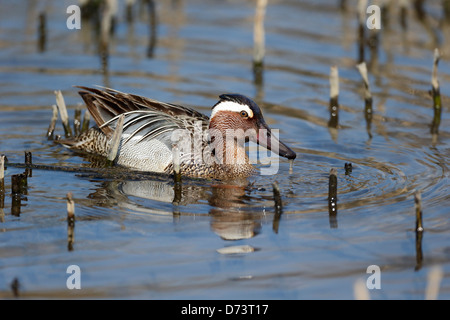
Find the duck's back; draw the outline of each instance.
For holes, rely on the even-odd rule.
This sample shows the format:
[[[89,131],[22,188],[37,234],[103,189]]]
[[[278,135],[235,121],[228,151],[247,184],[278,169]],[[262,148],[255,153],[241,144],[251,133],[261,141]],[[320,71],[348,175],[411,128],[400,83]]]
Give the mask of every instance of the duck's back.
[[[116,160],[117,164],[139,170],[159,172],[167,171],[173,161],[172,148],[174,142],[174,133],[189,135],[194,139],[195,127],[203,131],[208,128],[209,121],[208,117],[190,108],[161,102],[147,98],[110,89],[101,90],[92,88],[79,87],[84,90],[79,92],[98,127],[94,127],[72,139],[59,141],[64,145],[74,150],[97,154],[107,157],[110,147],[110,141],[116,128],[117,122],[120,116],[124,114],[124,119],[119,151]],[[192,157],[186,151],[181,155],[185,158]]]

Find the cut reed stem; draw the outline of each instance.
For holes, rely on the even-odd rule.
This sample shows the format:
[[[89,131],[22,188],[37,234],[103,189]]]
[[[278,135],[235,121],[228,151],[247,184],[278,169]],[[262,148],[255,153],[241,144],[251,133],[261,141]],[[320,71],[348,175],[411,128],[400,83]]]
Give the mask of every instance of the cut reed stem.
[[[330,115],[330,119],[328,123],[328,126],[332,128],[337,128],[338,126],[338,121],[339,105],[338,101],[339,91],[339,80],[338,69],[335,65],[330,68],[330,98],[329,107]]]
[[[257,0],[256,7],[254,25],[254,42],[253,63],[262,65],[264,60],[265,52],[265,42],[264,21],[267,4],[268,0]]]
[[[25,152],[25,164],[27,167],[25,168],[25,172],[24,172],[27,177],[31,177],[32,175],[32,168],[31,170],[32,162],[32,153],[30,152]]]
[[[424,230],[422,220],[422,204],[421,195],[420,191],[417,191],[414,197],[415,204],[416,220],[416,231],[419,232],[423,232]]]
[[[16,174],[11,176],[11,193],[12,195],[16,195],[20,194],[20,182],[19,175]]]
[[[357,6],[358,32],[357,30],[358,40],[358,47],[359,49],[358,54],[359,52],[358,62],[361,63],[366,60],[365,59],[365,30],[366,26],[365,23],[367,4],[367,0],[359,0]]]
[[[156,10],[154,0],[148,0],[147,3],[148,3],[149,19],[149,25],[150,31],[149,42],[147,48],[147,56],[148,58],[152,58],[154,56],[154,52],[156,44],[157,36],[157,23]]]
[[[332,215],[336,215],[337,213],[337,171],[334,167],[330,170],[329,179],[329,189],[328,196],[329,214]]]
[[[421,270],[423,258],[422,246],[423,230],[424,232],[422,221],[422,207],[421,194],[418,190],[415,194],[414,199],[415,203],[416,223],[416,244],[415,242],[416,248],[416,262],[415,271]]]
[[[372,95],[370,88],[368,76],[367,67],[365,62],[363,62],[359,64],[358,63],[357,68],[363,80],[364,86],[365,113],[366,125],[366,126],[368,134],[370,139],[372,138],[371,129],[371,124],[373,116],[373,110],[372,106],[373,102]]]
[[[46,27],[46,13],[42,11],[39,15],[38,20],[38,51],[40,52],[44,52],[46,48],[46,38],[47,40],[46,32],[47,34]]]
[[[265,40],[264,21],[267,4],[268,0],[257,0],[256,5],[254,24],[254,32],[253,34],[254,38],[253,61],[253,65],[254,81],[256,85],[261,85],[263,81],[263,74],[265,50]]]
[[[11,214],[15,216],[20,216],[22,196],[22,194],[27,193],[26,189],[27,183],[25,174],[17,174],[11,176],[11,197],[12,201],[11,206]]]
[[[56,105],[52,105],[52,111],[53,109],[51,121],[47,132],[47,139],[49,140],[53,140],[54,138],[54,132],[58,115],[58,109]]]
[[[440,87],[437,74],[437,69],[440,58],[440,51],[436,48],[434,52],[434,56],[432,76],[431,81],[432,87],[431,94],[432,92],[434,116],[431,127],[431,134],[437,137],[441,120],[442,108],[442,104],[440,92]]]
[[[336,229],[338,225],[337,224],[337,171],[334,167],[330,170],[329,179],[328,204],[329,218],[329,220],[330,228]]]
[[[348,174],[352,173],[352,163],[345,163],[344,167],[345,171],[345,175],[350,175]]]
[[[5,161],[5,155],[0,155],[0,180],[4,180]]]
[[[65,102],[61,91],[56,89],[55,93],[56,97],[56,102],[62,122],[64,129],[66,138],[72,137],[72,132],[69,123],[69,119]]]
[[[11,281],[10,287],[12,291],[13,296],[16,298],[18,298],[20,294],[20,283],[17,277],[15,277],[12,282]]]

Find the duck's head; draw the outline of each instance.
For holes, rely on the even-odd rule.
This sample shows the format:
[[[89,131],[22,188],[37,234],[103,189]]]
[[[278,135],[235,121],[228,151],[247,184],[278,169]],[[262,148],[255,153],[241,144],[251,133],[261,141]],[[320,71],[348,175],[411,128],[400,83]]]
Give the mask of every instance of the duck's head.
[[[290,159],[296,159],[296,153],[274,136],[271,130],[266,123],[264,119],[260,108],[254,101],[240,94],[222,94],[218,102],[213,106],[210,121],[210,128],[218,129],[222,131],[232,129],[241,129],[245,132],[252,132],[256,133],[246,136],[247,139],[275,152],[280,156]]]

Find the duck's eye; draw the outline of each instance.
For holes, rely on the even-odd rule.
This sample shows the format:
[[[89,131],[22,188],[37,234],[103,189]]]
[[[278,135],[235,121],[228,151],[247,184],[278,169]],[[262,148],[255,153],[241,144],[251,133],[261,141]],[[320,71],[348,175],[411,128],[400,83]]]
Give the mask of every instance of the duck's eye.
[[[248,113],[247,112],[243,110],[243,111],[240,112],[240,115],[244,118],[248,118]]]

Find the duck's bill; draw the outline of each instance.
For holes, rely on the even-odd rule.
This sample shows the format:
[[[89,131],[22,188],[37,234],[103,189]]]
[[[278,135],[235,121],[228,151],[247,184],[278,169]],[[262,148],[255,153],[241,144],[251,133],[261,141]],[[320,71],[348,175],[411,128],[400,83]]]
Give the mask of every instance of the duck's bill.
[[[266,123],[260,123],[258,133],[256,137],[256,143],[264,147],[269,150],[278,154],[278,155],[286,158],[292,160],[296,158],[296,153],[292,150],[286,145],[278,139],[278,138],[267,125]]]

